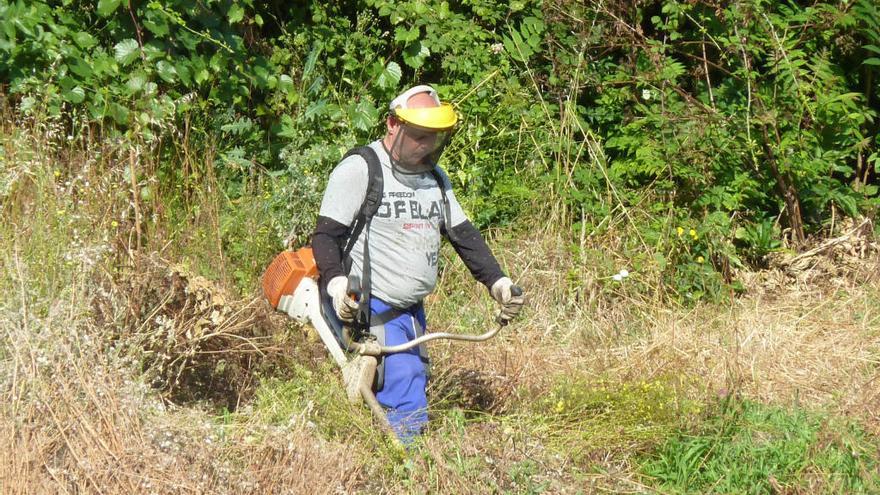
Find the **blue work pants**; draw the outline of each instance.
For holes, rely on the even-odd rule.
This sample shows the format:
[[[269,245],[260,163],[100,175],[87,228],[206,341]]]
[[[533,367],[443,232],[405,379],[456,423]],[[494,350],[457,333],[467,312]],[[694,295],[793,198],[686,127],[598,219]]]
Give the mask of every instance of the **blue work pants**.
[[[415,436],[419,435],[428,421],[426,389],[428,375],[426,365],[419,353],[420,348],[416,347],[408,351],[384,356],[384,379],[382,388],[375,394],[379,402],[386,409],[387,417],[394,431],[404,444],[410,443]],[[414,325],[414,321],[420,323],[422,329],[426,328],[426,320],[423,306],[418,304],[404,310],[395,318],[385,323],[385,345],[392,346],[405,343],[416,338]],[[393,309],[388,304],[374,296],[371,300],[371,311],[373,315],[379,315]]]

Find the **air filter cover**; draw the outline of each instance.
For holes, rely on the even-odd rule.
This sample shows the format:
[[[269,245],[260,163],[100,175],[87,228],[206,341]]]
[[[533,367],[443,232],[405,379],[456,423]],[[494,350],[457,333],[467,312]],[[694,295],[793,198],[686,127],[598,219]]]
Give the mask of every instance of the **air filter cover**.
[[[275,309],[278,305],[282,295],[292,295],[297,286],[304,277],[317,279],[317,267],[311,247],[305,247],[295,251],[285,251],[278,255],[269,266],[262,277],[262,284],[264,295]]]

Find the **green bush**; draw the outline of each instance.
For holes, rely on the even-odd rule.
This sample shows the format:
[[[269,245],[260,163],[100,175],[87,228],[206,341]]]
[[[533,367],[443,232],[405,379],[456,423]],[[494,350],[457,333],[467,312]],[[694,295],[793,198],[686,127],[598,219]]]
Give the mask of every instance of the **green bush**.
[[[763,256],[784,243],[798,249],[806,236],[823,228],[835,208],[848,216],[877,209],[877,189],[870,178],[876,157],[877,109],[873,96],[877,90],[878,43],[878,8],[871,2],[862,0],[852,5],[834,2],[804,5],[761,0],[736,1],[721,8],[706,2],[654,1],[636,10],[570,5],[576,13],[551,27],[554,34],[566,41],[551,46],[553,61],[559,63],[571,86],[577,83],[578,132],[570,135],[569,149],[595,148],[588,162],[580,151],[562,193],[574,211],[585,212],[583,230],[602,230],[606,218],[625,209],[641,209],[650,220],[630,226],[626,256],[633,258],[646,250],[658,258],[664,282],[682,301],[722,295],[729,287],[729,267],[748,262],[760,264]],[[713,225],[700,242],[682,247],[669,232],[677,226]],[[579,46],[582,57],[565,56],[565,46]],[[779,219],[779,230],[767,225],[767,219]],[[706,261],[698,266],[692,261],[699,255]]]

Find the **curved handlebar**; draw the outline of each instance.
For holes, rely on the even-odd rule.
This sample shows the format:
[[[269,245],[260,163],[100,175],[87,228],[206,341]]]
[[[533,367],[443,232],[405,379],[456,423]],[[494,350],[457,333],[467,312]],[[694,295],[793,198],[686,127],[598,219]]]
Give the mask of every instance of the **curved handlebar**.
[[[429,333],[406,343],[393,346],[380,346],[383,354],[390,354],[402,352],[409,350],[421,344],[431,340],[442,339],[456,340],[476,342],[484,341],[489,339],[499,332],[502,327],[500,325],[494,329],[479,335],[455,334],[443,332],[433,333]]]
[[[442,339],[476,342],[485,341],[495,336],[509,321],[501,318],[500,313],[495,320],[498,326],[492,330],[479,335],[459,334],[454,334],[445,332],[431,333],[427,334],[405,343],[392,346],[382,346],[375,342],[357,342],[351,341],[347,326],[344,330],[344,338],[349,341],[349,348],[356,351],[361,354],[376,356],[404,352],[431,340]],[[515,285],[511,287],[511,295],[518,297],[523,295],[523,291],[521,287]]]

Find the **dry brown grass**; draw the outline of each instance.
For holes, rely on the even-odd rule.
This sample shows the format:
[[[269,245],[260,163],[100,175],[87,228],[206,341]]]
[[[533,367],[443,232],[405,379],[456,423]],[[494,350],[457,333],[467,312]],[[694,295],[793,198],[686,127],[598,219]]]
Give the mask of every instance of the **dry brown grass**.
[[[0,493],[453,493],[520,492],[543,482],[548,493],[646,492],[632,460],[645,445],[634,441],[625,448],[589,450],[577,460],[553,425],[531,420],[534,404],[561,382],[578,377],[624,384],[675,375],[682,399],[710,402],[719,394],[738,394],[766,402],[828,408],[859,420],[880,436],[880,325],[877,251],[859,250],[856,264],[832,250],[797,270],[775,269],[750,282],[751,293],[725,304],[676,309],[649,292],[605,285],[604,265],[586,257],[575,259],[567,248],[572,239],[548,221],[542,229],[494,243],[502,263],[528,291],[529,303],[523,318],[486,345],[433,344],[434,378],[431,388],[433,422],[422,446],[409,455],[380,450],[356,431],[340,441],[309,424],[323,412],[310,402],[287,423],[270,422],[245,407],[233,419],[219,417],[215,405],[246,406],[262,377],[285,378],[285,360],[293,358],[308,368],[323,360],[320,351],[256,298],[238,298],[182,267],[145,252],[133,223],[137,215],[119,163],[104,154],[102,160],[47,145],[49,138],[38,133],[30,149],[8,141],[5,177],[17,177],[2,210],[0,268],[0,437]],[[491,325],[491,303],[459,263],[451,265],[429,304],[432,329],[479,332]],[[611,237],[582,240],[583,247],[615,253],[622,240]],[[45,212],[63,208],[80,216],[67,224]],[[91,256],[97,243],[113,249],[99,260]],[[167,244],[158,227],[150,244]],[[69,160],[92,164],[75,171]],[[84,196],[88,183],[101,194]],[[311,380],[333,380],[318,373]],[[56,182],[53,171],[64,170]]]
[[[2,403],[0,407],[0,450],[5,454],[0,466],[0,492],[7,493],[315,493],[349,492],[359,482],[360,468],[342,444],[324,441],[309,432],[304,423],[293,422],[282,428],[244,422],[219,427],[213,417],[195,408],[177,408],[160,400],[161,394],[142,383],[140,364],[108,347],[109,327],[96,327],[88,311],[90,293],[84,283],[62,299],[50,302],[45,308],[25,303],[18,312],[5,307],[0,319],[7,358],[2,362]],[[27,291],[27,278],[17,280],[20,291]]]
[[[123,176],[129,152],[112,144],[62,143],[64,130],[58,123],[1,121],[0,177],[5,187],[0,193],[0,419],[0,493],[346,493],[362,483],[362,467],[344,444],[322,439],[302,420],[275,426],[240,418],[223,423],[204,401],[246,400],[256,383],[256,373],[270,370],[292,355],[312,360],[304,335],[278,319],[255,299],[230,298],[222,289],[185,271],[140,254],[143,234],[132,223],[143,213]],[[168,244],[158,229],[149,233],[156,245]],[[175,401],[200,403],[177,407]],[[197,382],[206,375],[215,382]]]
[[[509,381],[512,388],[540,389],[541,377],[577,371],[596,376],[636,377],[648,379],[672,372],[701,378],[710,393],[738,392],[763,401],[783,403],[798,400],[806,404],[850,407],[877,399],[870,384],[876,384],[880,354],[880,256],[876,251],[863,253],[863,258],[840,260],[840,253],[827,253],[804,270],[770,270],[750,279],[752,291],[723,305],[704,304],[689,309],[658,305],[641,295],[615,291],[595,297],[592,305],[581,304],[571,292],[572,282],[565,277],[572,266],[563,250],[566,240],[543,233],[528,241],[517,241],[518,251],[501,248],[509,266],[519,267],[520,279],[529,292],[529,305],[524,319],[505,330],[501,337],[485,345],[463,348],[454,344],[436,345],[458,369],[477,370],[472,375],[501,377],[495,381]],[[577,291],[599,294],[595,281],[604,274],[586,271]],[[481,305],[481,289],[474,289],[466,304]],[[773,282],[773,291],[767,292],[768,280]]]
[[[803,270],[773,269],[751,278],[750,292],[723,305],[699,305],[693,308],[675,308],[639,294],[632,295],[623,290],[603,291],[597,280],[606,275],[591,267],[580,267],[580,283],[570,280],[573,263],[565,248],[567,240],[550,231],[495,247],[528,292],[529,302],[525,317],[505,330],[499,338],[478,347],[443,342],[432,346],[438,373],[433,384],[435,397],[472,410],[515,416],[567,377],[593,377],[623,384],[677,376],[680,396],[710,405],[719,397],[732,394],[766,403],[830,410],[859,422],[875,434],[880,434],[880,395],[877,391],[880,383],[880,284],[876,275],[880,260],[876,251],[863,252],[860,258],[842,260],[839,252],[826,252]],[[630,452],[598,450],[591,454],[591,464],[602,467],[603,474],[581,474],[576,480],[566,479],[572,468],[571,459],[547,454],[554,433],[533,428],[524,439],[523,431],[482,424],[465,430],[466,445],[477,445],[503,473],[524,459],[540,459],[540,472],[549,474],[553,493],[573,493],[582,488],[592,491],[648,492],[632,469]],[[442,300],[434,301],[435,325],[443,327],[443,321],[454,321],[453,330],[476,331],[489,324],[489,319],[461,312],[460,308],[477,307],[488,309],[482,289],[468,282],[466,272],[453,263],[453,273],[447,275],[447,286],[467,294],[452,305],[458,319],[453,320]],[[446,484],[457,478],[461,486],[474,482],[449,469]],[[512,478],[497,473],[496,479],[513,488]]]

